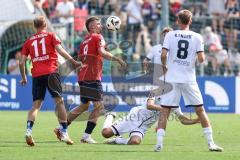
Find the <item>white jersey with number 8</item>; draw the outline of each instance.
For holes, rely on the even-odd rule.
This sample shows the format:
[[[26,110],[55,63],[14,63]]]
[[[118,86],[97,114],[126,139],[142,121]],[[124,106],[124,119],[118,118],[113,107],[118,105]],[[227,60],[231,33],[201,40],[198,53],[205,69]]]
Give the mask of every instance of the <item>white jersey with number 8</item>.
[[[195,64],[198,52],[204,51],[204,48],[203,39],[201,35],[192,31],[182,30],[178,30],[174,31],[170,31],[166,36],[164,40],[163,47],[164,48],[168,50],[168,59],[167,61],[168,71],[166,74],[166,82],[175,83],[196,83]]]

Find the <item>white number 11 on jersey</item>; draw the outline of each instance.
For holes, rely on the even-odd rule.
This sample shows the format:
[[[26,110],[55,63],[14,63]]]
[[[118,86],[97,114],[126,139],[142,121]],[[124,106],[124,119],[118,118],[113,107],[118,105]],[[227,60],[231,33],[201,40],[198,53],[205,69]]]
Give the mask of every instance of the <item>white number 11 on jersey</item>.
[[[35,57],[38,57],[39,56],[38,47],[38,40],[34,40],[32,44],[33,48],[34,46],[34,51]],[[46,53],[46,47],[45,42],[45,38],[42,38],[39,42],[42,46],[42,54],[45,55]]]

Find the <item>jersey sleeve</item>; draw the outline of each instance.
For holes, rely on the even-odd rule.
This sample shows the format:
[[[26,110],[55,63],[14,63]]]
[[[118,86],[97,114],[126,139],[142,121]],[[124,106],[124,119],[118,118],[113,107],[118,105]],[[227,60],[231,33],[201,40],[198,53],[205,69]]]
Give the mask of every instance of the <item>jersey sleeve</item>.
[[[53,33],[52,36],[52,41],[54,46],[59,45],[57,44],[61,44],[61,41],[56,34]]]
[[[21,52],[22,55],[28,56],[29,54],[29,49],[27,47],[27,41],[26,41],[23,46]]]
[[[205,51],[204,50],[204,43],[203,39],[201,35],[200,34],[197,38],[197,44],[196,42],[197,46],[197,50],[196,53],[201,52]]]
[[[170,36],[171,38],[171,33],[169,33],[171,32],[167,33],[164,39],[163,46],[162,48],[169,50],[170,48],[170,38],[171,40]]]
[[[153,59],[155,50],[154,47],[152,47],[149,52],[146,56],[149,60],[152,60]]]
[[[180,107],[176,108],[172,108],[172,112],[178,117],[182,115],[183,115],[183,114]]]

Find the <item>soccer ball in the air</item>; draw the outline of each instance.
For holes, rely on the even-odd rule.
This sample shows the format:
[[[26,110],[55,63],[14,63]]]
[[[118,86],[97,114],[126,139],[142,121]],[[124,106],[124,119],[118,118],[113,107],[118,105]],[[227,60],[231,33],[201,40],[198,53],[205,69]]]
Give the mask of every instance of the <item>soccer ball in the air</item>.
[[[119,17],[115,16],[111,16],[107,18],[106,25],[107,29],[112,31],[116,31],[120,29],[121,21]]]

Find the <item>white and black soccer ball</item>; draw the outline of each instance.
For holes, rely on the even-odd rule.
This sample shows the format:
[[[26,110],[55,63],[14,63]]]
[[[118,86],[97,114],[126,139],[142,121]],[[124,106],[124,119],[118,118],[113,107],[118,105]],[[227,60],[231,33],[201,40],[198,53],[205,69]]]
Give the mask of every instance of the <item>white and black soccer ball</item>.
[[[119,17],[115,16],[111,16],[107,18],[106,25],[107,29],[112,31],[116,31],[120,29],[121,23],[121,19]]]

